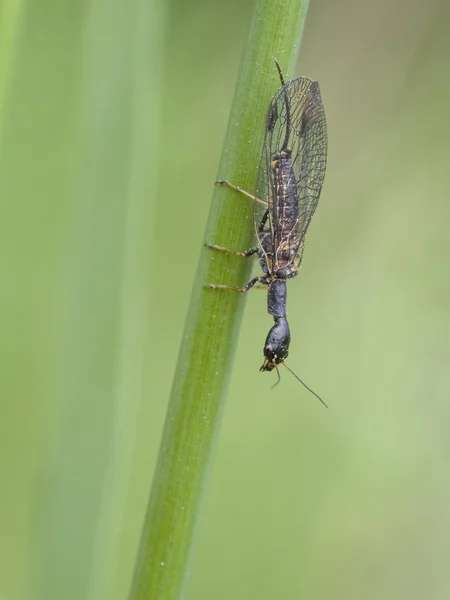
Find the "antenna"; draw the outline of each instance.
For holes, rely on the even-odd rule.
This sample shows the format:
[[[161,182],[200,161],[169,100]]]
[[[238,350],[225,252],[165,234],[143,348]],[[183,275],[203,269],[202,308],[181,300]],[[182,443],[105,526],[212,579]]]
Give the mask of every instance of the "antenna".
[[[304,387],[320,400],[321,403],[328,409],[328,405],[323,401],[321,397],[317,394],[302,381],[282,360],[281,363]]]
[[[271,390],[272,390],[279,384],[281,379],[278,367],[279,366],[275,364],[275,366],[277,373],[278,378],[276,382],[276,383],[271,386]]]

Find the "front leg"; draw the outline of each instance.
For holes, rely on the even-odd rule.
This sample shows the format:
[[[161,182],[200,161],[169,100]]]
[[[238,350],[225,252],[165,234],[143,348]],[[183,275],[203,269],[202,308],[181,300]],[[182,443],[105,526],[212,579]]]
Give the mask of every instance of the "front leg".
[[[217,180],[219,181],[215,181],[216,185],[225,185],[238,192],[250,198],[260,204],[266,207],[268,207],[268,203],[265,201],[247,192],[241,188],[230,183],[229,181],[225,180]]]
[[[223,247],[215,245],[205,244],[205,246],[211,249],[236,255],[244,257],[248,257],[258,252],[259,248],[255,247],[243,252],[241,252]]]
[[[247,292],[250,289],[258,282],[264,285],[269,285],[269,281],[264,277],[255,277],[250,281],[242,288],[238,288],[230,286],[215,284],[209,284],[207,287],[214,289],[228,290],[243,293]]]

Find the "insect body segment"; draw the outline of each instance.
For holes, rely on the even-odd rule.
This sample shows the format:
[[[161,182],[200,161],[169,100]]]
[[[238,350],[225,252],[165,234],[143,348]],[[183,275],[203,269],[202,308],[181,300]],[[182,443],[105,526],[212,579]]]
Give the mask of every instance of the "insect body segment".
[[[273,200],[271,213],[270,244],[272,248],[272,263],[269,269],[275,276],[283,279],[294,277],[298,271],[297,257],[299,253],[300,240],[296,226],[299,218],[298,191],[292,164],[291,150],[287,149],[279,153],[271,164],[273,179]]]
[[[287,290],[286,281],[282,279],[275,279],[269,284],[268,295],[268,313],[274,317],[275,324],[269,331],[264,347],[264,352],[265,360],[259,371],[270,371],[274,368],[288,356],[290,340],[290,331],[286,316],[286,300]]]
[[[275,60],[282,85],[271,101],[266,120],[265,138],[260,162],[256,195],[251,194],[224,180],[217,181],[254,200],[255,231],[259,246],[242,253],[221,247],[208,245],[212,249],[228,252],[246,257],[257,253],[264,276],[253,279],[242,289],[219,285],[209,287],[245,292],[258,282],[268,286],[268,313],[274,317],[274,324],[267,337],[264,348],[264,362],[260,371],[272,371],[280,363],[286,366],[284,361],[288,354],[290,342],[290,333],[286,311],[286,280],[297,276],[301,262],[305,236],[318,202],[325,174],[327,153],[327,141],[326,120],[318,84],[305,77],[298,78],[285,83],[280,67]]]

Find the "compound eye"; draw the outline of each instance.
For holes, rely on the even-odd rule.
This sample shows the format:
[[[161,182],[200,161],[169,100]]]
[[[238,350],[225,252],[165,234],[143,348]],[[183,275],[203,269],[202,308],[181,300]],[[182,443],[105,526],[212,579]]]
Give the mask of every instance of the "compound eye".
[[[276,355],[272,347],[268,345],[267,344],[264,348],[264,356],[270,360],[273,361],[276,356]]]

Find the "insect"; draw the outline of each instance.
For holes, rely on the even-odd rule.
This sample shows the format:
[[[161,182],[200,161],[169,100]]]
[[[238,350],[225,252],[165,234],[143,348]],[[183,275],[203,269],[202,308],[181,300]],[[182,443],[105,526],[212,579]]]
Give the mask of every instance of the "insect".
[[[322,399],[301,380],[284,362],[288,355],[290,343],[290,331],[287,319],[286,304],[287,293],[286,282],[297,275],[301,263],[306,233],[318,203],[325,175],[327,156],[327,135],[326,120],[318,83],[302,76],[286,83],[278,62],[274,58],[281,82],[281,87],[271,100],[266,118],[265,137],[260,162],[256,195],[251,194],[225,180],[218,180],[216,184],[225,185],[253,200],[255,205],[255,227],[258,246],[241,253],[221,246],[206,244],[208,248],[245,257],[257,254],[264,275],[252,278],[243,288],[211,284],[210,288],[246,292],[258,283],[268,287],[268,313],[274,318],[274,323],[267,336],[264,347],[264,362],[259,371],[271,371],[275,368],[278,375],[277,385],[280,380],[278,365],[282,364],[312,393],[326,406]]]

